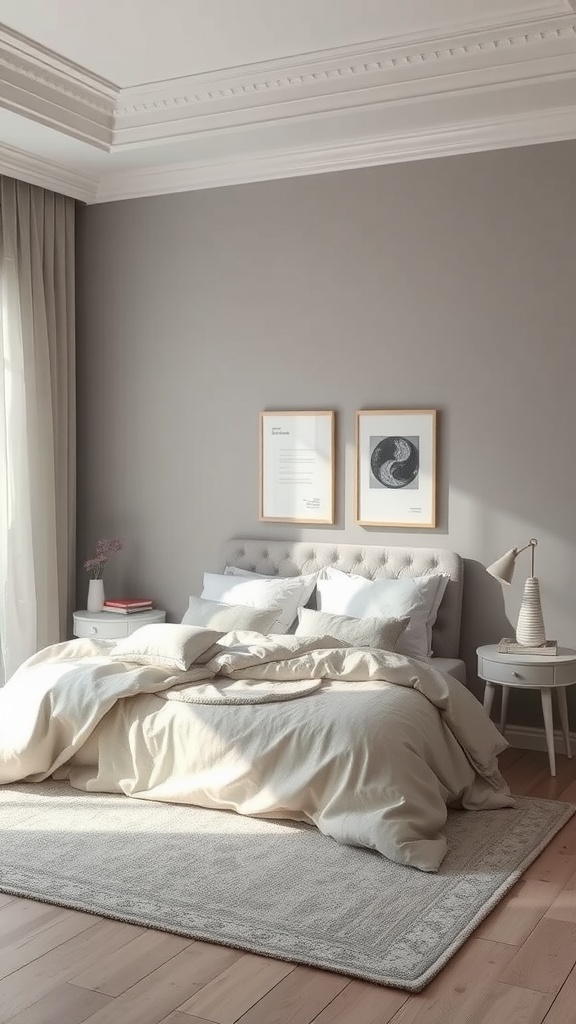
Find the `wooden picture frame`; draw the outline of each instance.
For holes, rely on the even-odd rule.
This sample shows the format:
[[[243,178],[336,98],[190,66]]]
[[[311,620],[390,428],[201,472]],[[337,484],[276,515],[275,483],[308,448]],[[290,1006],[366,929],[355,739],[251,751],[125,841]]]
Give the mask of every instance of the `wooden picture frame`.
[[[434,528],[436,524],[436,410],[399,410],[361,410],[356,413],[356,498],[355,519],[358,525],[406,528]]]
[[[260,413],[259,519],[263,521],[311,524],[334,524],[334,473],[335,415],[333,411],[265,411]]]

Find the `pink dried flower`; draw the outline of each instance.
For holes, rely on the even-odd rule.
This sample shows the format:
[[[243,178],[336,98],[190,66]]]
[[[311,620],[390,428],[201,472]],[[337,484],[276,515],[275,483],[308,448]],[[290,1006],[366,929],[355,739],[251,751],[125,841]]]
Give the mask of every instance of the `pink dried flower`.
[[[102,539],[98,540],[95,553],[93,557],[88,559],[84,562],[84,567],[88,572],[91,578],[98,579],[102,576],[104,566],[111,555],[120,552],[125,546],[124,541],[120,538],[114,538],[110,539]]]

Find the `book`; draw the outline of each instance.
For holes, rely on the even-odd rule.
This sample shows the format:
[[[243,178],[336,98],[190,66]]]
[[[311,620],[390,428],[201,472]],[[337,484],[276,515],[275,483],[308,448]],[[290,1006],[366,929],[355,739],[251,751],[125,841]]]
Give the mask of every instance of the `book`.
[[[153,604],[152,599],[139,598],[131,599],[114,598],[116,599],[107,599],[103,602],[107,606],[121,607],[123,608],[128,607],[149,605]]]
[[[525,655],[556,656],[558,649],[556,640],[546,640],[544,644],[539,646],[528,646],[517,643],[513,638],[503,638],[500,642],[498,648],[498,653],[517,655]]]
[[[103,611],[105,611],[122,615],[128,615],[135,614],[151,610],[153,610],[153,605],[147,605],[147,606],[128,608],[123,608],[107,606],[103,606]]]
[[[128,614],[141,611],[151,610],[153,606],[152,600],[148,599],[111,599],[104,602],[103,610],[107,611],[116,612],[123,614]]]

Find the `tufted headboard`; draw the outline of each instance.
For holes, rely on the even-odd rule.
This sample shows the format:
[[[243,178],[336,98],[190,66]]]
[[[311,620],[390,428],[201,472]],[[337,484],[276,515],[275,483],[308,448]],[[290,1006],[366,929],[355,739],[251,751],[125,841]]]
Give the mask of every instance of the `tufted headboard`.
[[[394,578],[446,573],[450,577],[432,633],[433,652],[437,657],[458,658],[459,652],[464,563],[460,556],[450,550],[439,548],[365,546],[349,544],[280,541],[276,540],[234,539],[225,542],[221,550],[222,566],[231,565],[268,575],[293,576],[331,566],[372,579],[380,577]]]

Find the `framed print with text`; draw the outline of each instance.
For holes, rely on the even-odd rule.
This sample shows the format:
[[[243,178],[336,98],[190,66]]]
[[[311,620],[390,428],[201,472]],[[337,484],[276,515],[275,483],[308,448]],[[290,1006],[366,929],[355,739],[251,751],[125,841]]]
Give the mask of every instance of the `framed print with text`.
[[[412,528],[433,528],[436,524],[436,410],[368,410],[357,412],[356,437],[356,522],[361,525]]]
[[[334,430],[335,416],[333,411],[265,411],[260,414],[260,520],[317,524],[332,524],[334,520]]]

